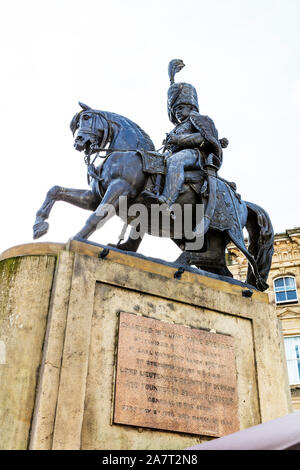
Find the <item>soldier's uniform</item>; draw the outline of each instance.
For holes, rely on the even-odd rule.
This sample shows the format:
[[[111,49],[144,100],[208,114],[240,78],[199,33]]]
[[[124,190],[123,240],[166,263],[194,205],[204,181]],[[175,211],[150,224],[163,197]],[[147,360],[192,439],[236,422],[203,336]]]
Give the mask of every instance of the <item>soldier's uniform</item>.
[[[168,112],[170,121],[176,126],[169,135],[174,134],[181,137],[179,145],[166,143],[166,148],[171,151],[171,155],[167,159],[167,171],[165,185],[162,195],[159,197],[159,201],[166,203],[170,207],[176,200],[182,187],[184,180],[184,170],[205,165],[205,160],[209,154],[214,154],[214,164],[219,168],[222,163],[222,149],[220,141],[218,139],[218,133],[212,120],[208,116],[204,116],[199,113],[199,109],[197,93],[194,87],[187,83],[174,83],[174,76],[178,69],[170,73],[170,65],[169,68],[169,74],[171,82],[168,92]],[[175,108],[181,104],[190,105],[192,109],[188,117],[182,122],[178,121],[175,114]]]

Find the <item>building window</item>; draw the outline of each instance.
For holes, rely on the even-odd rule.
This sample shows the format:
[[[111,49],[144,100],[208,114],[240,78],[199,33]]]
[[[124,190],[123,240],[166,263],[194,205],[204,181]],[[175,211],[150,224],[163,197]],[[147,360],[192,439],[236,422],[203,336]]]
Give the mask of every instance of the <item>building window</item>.
[[[297,290],[296,287],[295,278],[290,276],[284,276],[286,277],[281,277],[274,280],[274,287],[276,304],[298,302]]]
[[[284,340],[285,348],[287,363],[288,370],[289,380],[290,385],[295,385],[300,384],[300,336],[295,336],[293,337],[285,337]]]

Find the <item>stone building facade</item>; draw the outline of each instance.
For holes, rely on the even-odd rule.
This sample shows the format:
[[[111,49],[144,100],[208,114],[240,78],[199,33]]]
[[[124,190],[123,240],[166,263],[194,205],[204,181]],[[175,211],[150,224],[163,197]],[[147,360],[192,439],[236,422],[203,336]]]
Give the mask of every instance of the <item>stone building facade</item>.
[[[294,410],[300,410],[300,302],[300,226],[275,235],[273,260],[268,279],[269,288],[268,292],[271,303],[275,305],[278,317],[281,321],[284,338],[288,371]],[[241,280],[245,280],[247,276],[248,263],[240,251],[234,245],[228,245],[228,266],[234,277]]]

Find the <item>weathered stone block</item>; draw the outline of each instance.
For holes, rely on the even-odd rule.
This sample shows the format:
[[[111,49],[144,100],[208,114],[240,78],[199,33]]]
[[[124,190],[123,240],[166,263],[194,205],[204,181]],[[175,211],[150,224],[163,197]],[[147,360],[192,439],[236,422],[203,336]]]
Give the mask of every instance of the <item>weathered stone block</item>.
[[[245,287],[186,271],[178,279],[174,278],[175,268],[113,250],[103,259],[98,257],[101,247],[73,241],[67,245],[59,244],[36,243],[13,248],[2,254],[0,336],[0,441],[3,449],[181,449],[192,446],[209,438],[205,435],[154,429],[114,423],[114,406],[119,317],[121,311],[175,325],[180,325],[230,336],[234,345],[239,427],[243,429],[278,417],[292,411],[281,332],[274,308],[268,304],[268,295],[255,291],[251,297],[241,295]]]

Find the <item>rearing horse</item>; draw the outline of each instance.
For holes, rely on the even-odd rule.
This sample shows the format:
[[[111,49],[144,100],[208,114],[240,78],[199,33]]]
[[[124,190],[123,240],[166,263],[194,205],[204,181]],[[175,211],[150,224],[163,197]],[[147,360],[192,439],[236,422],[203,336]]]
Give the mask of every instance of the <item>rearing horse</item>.
[[[82,110],[73,117],[70,127],[74,135],[78,129],[74,144],[77,151],[84,151],[88,157],[103,148],[107,148],[108,155],[104,162],[96,168],[90,164],[91,190],[73,189],[55,186],[50,189],[43,204],[36,215],[36,220],[33,228],[35,240],[48,232],[49,224],[45,221],[49,216],[55,201],[63,201],[93,212],[79,232],[75,235],[75,239],[87,239],[112,216],[119,213],[119,201],[122,196],[127,198],[128,207],[138,200],[143,201],[141,194],[149,176],[143,171],[143,163],[139,151],[154,151],[154,145],[149,136],[136,124],[127,118],[114,113],[95,110],[79,102]],[[268,286],[266,282],[272,259],[274,234],[270,218],[264,209],[252,203],[237,200],[236,194],[228,187],[236,217],[234,226],[222,231],[210,227],[205,236],[205,243],[202,249],[194,252],[184,251],[186,241],[183,234],[181,240],[172,236],[172,226],[170,237],[183,251],[177,261],[182,265],[194,265],[209,272],[232,277],[226,265],[225,256],[226,245],[232,241],[243,253],[249,261],[247,282],[260,290],[265,290]],[[182,206],[192,203],[193,209],[199,202],[199,198],[193,189],[187,186],[176,202]],[[137,251],[143,236],[142,232],[138,238],[130,235],[126,242],[118,245],[121,250]],[[249,248],[245,247],[242,229],[246,227],[249,232]],[[132,217],[125,222],[132,223]]]

